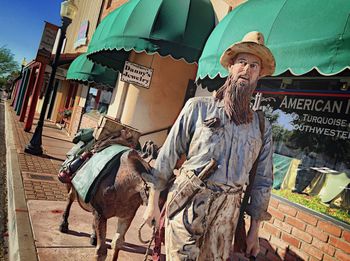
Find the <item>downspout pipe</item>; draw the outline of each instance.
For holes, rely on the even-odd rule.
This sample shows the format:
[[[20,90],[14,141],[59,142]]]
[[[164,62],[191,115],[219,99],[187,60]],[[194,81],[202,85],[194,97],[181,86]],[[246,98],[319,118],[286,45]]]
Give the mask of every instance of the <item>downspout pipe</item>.
[[[118,120],[121,122],[122,115],[124,110],[124,108],[126,101],[127,96],[129,89],[130,84],[126,82],[125,82],[123,86],[123,88],[120,100],[118,107],[116,118]]]

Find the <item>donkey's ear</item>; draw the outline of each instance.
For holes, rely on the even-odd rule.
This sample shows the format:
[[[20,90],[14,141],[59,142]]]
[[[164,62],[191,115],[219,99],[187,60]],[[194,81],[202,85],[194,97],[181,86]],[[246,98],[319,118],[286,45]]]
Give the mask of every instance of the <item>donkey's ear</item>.
[[[149,141],[146,141],[142,147],[141,151],[144,153],[145,153],[148,146]]]
[[[148,174],[151,170],[151,168],[149,164],[140,157],[136,151],[131,151],[128,156],[127,160],[129,168],[136,172],[140,174],[144,172]]]

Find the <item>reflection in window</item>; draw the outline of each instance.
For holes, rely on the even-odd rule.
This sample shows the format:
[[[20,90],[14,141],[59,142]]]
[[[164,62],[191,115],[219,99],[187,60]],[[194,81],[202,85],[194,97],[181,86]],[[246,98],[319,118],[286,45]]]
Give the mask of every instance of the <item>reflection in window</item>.
[[[350,209],[350,101],[348,97],[349,91],[340,91],[341,80],[293,79],[286,89],[276,88],[281,84],[281,80],[274,80],[263,81],[258,87],[262,94],[260,109],[264,110],[265,114],[272,124],[274,148],[273,160],[274,164],[274,193],[285,197],[298,203],[305,202],[307,207],[314,207],[307,205],[307,201],[312,201],[318,211],[333,216],[346,222],[350,223],[350,216],[346,214]]]
[[[102,90],[101,92],[100,101],[98,105],[98,111],[101,113],[107,113],[107,110],[111,100],[112,92],[108,90]]]
[[[94,112],[100,114],[106,114],[108,110],[109,105],[111,101],[112,94],[112,90],[110,89],[98,89],[90,87],[86,103],[86,109],[85,109],[87,113]]]

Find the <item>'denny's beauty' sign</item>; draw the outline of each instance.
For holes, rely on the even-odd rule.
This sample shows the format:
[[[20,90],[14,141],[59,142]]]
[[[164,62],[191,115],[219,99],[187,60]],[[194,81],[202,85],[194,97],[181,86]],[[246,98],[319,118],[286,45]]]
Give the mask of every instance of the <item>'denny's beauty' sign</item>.
[[[134,84],[145,88],[149,88],[150,85],[153,72],[153,69],[136,64],[126,61],[124,67],[123,72],[121,77],[121,81],[122,81]]]

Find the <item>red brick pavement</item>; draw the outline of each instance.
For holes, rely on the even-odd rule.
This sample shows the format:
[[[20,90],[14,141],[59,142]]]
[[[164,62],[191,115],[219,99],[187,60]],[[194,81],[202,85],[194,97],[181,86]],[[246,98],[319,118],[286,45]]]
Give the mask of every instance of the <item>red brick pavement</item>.
[[[42,137],[44,154],[41,156],[36,156],[24,153],[24,148],[29,142],[32,136],[36,126],[37,118],[35,120],[31,132],[24,132],[24,123],[19,122],[19,118],[12,109],[11,111],[11,117],[15,142],[18,154],[19,165],[22,175],[26,198],[28,200],[32,199],[45,200],[65,200],[67,191],[65,185],[58,181],[57,174],[60,166],[65,159],[65,155],[74,144],[70,142],[71,138],[66,133],[53,123],[45,120]]]
[[[23,180],[23,185],[25,193],[36,252],[39,260],[90,260],[94,255],[94,247],[90,246],[89,239],[89,234],[91,230],[92,214],[81,209],[77,204],[74,204],[71,210],[70,221],[70,233],[60,233],[57,228],[61,221],[61,216],[65,208],[66,190],[65,185],[58,181],[57,176],[58,170],[65,157],[66,153],[73,145],[65,132],[52,123],[46,121],[43,131],[43,144],[44,156],[35,156],[24,153],[24,149],[32,136],[35,126],[30,134],[23,131],[24,124],[19,122],[19,117],[17,117],[10,106],[10,118],[13,129],[14,138],[18,156],[19,166]],[[127,243],[125,250],[120,253],[119,260],[131,261],[139,261],[144,260],[144,252],[147,246],[139,242],[137,235],[138,228],[141,224],[144,207],[141,207],[126,236]],[[109,240],[113,237],[115,232],[116,222],[115,218],[108,221],[108,228],[107,233]],[[143,230],[144,238],[150,238],[151,231],[150,227]],[[108,251],[109,261],[114,251]]]

